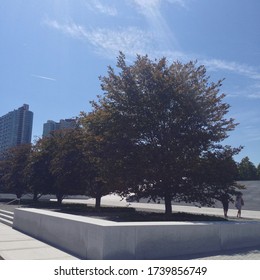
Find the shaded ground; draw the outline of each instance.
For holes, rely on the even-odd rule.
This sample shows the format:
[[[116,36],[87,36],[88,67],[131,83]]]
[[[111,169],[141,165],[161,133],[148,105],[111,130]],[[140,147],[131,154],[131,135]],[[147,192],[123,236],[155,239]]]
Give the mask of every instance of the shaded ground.
[[[104,219],[119,222],[147,221],[226,221],[226,219],[217,216],[209,215],[193,214],[181,212],[174,212],[170,215],[166,215],[163,213],[144,211],[137,210],[133,208],[111,207],[103,207],[98,211],[93,207],[87,207],[82,205],[82,209],[79,205],[76,209],[75,205],[71,204],[57,211],[65,213],[78,215]]]
[[[135,210],[137,209],[126,207],[102,207],[98,210],[91,206],[87,206],[86,204],[80,204],[68,203],[59,205],[55,202],[51,201],[41,201],[36,203],[30,200],[21,200],[20,204],[6,205],[4,201],[0,201],[0,208],[11,211],[18,207],[29,207],[42,209],[46,209],[59,212],[70,214],[90,217],[104,219],[119,222],[142,221],[226,221],[226,219],[218,216],[198,214],[194,214],[181,212],[174,212],[170,215],[166,215],[163,213]]]

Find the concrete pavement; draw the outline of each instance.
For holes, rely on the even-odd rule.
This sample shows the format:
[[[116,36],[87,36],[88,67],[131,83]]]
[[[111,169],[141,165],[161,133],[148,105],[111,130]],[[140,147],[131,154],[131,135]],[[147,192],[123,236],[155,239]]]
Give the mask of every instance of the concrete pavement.
[[[0,223],[0,259],[9,260],[77,260],[77,258],[66,253],[45,243],[35,239],[14,229],[9,226]]]
[[[260,247],[256,247],[258,248],[249,248],[237,250],[233,250],[227,251],[221,254],[220,254],[217,252],[213,253],[210,255],[204,255],[190,256],[185,259],[189,260],[187,259],[192,260],[260,260]]]

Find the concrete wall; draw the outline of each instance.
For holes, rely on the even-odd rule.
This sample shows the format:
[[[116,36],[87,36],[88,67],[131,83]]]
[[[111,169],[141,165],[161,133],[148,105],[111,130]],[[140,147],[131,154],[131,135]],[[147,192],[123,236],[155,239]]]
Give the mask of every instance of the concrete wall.
[[[154,259],[177,258],[183,255],[204,253],[216,251],[260,245],[260,222],[126,222],[118,223],[109,221],[53,212],[44,210],[19,208],[15,210],[14,223],[14,228],[58,247],[83,259]]]

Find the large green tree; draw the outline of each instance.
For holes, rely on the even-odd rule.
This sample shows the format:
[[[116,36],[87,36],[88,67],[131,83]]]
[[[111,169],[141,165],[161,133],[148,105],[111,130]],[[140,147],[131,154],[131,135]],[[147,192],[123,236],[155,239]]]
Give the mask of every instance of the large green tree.
[[[29,158],[28,164],[26,167],[25,172],[28,179],[29,185],[29,191],[33,194],[33,198],[36,202],[41,195],[52,194],[53,192],[54,178],[50,171],[50,166],[53,156],[55,149],[55,147],[50,139],[46,138],[39,138],[32,146],[32,151]]]
[[[89,165],[88,172],[88,184],[86,194],[96,199],[96,203],[95,207],[99,209],[101,205],[101,200],[102,196],[103,196],[116,191],[116,186],[120,185],[119,181],[120,177],[114,175],[117,171],[117,167],[114,160],[115,155],[114,151],[118,142],[113,142],[112,139],[108,139],[108,137],[103,137],[100,132],[104,130],[105,126],[110,135],[111,135],[112,128],[109,123],[106,123],[107,118],[102,111],[97,111],[94,113],[81,113],[80,121],[83,132],[84,137],[83,150],[84,155],[88,158]]]
[[[168,214],[172,212],[172,200],[196,201],[205,203],[204,186],[198,187],[195,183],[191,184],[194,180],[194,173],[202,157],[208,152],[222,149],[221,143],[236,126],[233,119],[226,118],[229,106],[224,100],[225,94],[219,94],[222,81],[210,82],[204,66],[198,66],[193,61],[186,64],[178,62],[168,64],[165,58],[152,61],[146,56],[138,56],[132,65],[128,66],[124,54],[120,53],[117,62],[117,72],[112,67],[108,67],[108,75],[100,78],[104,95],[99,97],[98,101],[93,103],[93,115],[95,120],[91,127],[99,141],[107,143],[107,148],[110,152],[111,165],[115,167],[114,176],[121,185],[116,187],[122,192],[135,192],[141,197],[164,198],[165,204],[165,212]]]
[[[55,193],[59,203],[61,203],[64,196],[69,195],[74,195],[85,194],[86,192],[88,181],[89,164],[88,159],[85,155],[82,149],[83,145],[82,143],[83,139],[81,129],[77,128],[73,129],[66,129],[53,132],[51,136],[43,140],[46,141],[50,144],[53,150],[49,168],[51,174],[54,179],[53,182],[53,192]]]
[[[55,194],[59,204],[66,195],[73,195],[86,194],[89,181],[89,161],[84,152],[84,148],[83,144],[84,140],[82,131],[79,127],[72,129],[65,129],[54,131],[47,137],[38,140],[33,147],[29,163],[26,170],[30,184],[30,188],[34,195],[35,200],[39,195],[46,194]]]
[[[206,202],[209,196],[212,200],[213,204],[215,199],[223,203],[228,202],[234,202],[234,196],[238,194],[240,190],[245,188],[242,184],[238,184],[236,180],[238,175],[238,171],[237,164],[232,157],[240,152],[241,148],[222,147],[224,148],[205,153],[203,157],[201,157],[201,161],[198,166],[196,184],[199,188],[203,185],[204,194]],[[193,177],[196,178],[196,176]]]

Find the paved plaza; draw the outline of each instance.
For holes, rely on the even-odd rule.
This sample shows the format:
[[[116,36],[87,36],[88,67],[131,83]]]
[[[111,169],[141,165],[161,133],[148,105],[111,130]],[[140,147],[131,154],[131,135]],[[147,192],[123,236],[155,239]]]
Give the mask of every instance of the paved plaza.
[[[9,226],[0,223],[0,259],[13,260],[31,260],[35,259],[50,260],[65,260],[69,259],[74,260],[78,258],[51,246],[41,241],[31,237],[16,230]],[[228,212],[228,219],[232,221],[260,221],[260,205],[259,201],[260,193],[260,181],[251,182],[246,182],[247,189],[242,192],[244,193],[245,205],[242,211],[242,218],[237,220],[236,216],[237,212],[234,205],[230,204],[230,208]],[[211,260],[260,260],[260,247],[254,248],[244,248],[244,249],[222,252],[221,255],[217,252],[205,255],[195,255],[183,257],[182,259]],[[110,195],[102,198],[102,205],[105,206],[131,207],[145,211],[164,211],[164,204],[145,203],[145,201],[137,202],[130,202],[130,203],[116,195]],[[190,205],[173,204],[173,211],[179,212],[194,213],[210,215],[223,216],[223,210],[219,204],[216,208],[202,207],[201,208]],[[94,205],[95,201],[94,199],[81,198],[75,199],[65,199],[64,203],[68,202],[79,203],[85,203],[88,205]],[[2,209],[13,212],[17,206],[0,203],[0,209]],[[1,194],[1,198],[4,198],[4,194]]]
[[[67,259],[76,260],[77,258],[66,253],[45,243],[35,239],[12,228],[1,223],[0,224],[0,257],[7,260],[31,260],[35,259],[50,260],[65,260]],[[183,257],[181,258],[189,260],[193,259],[210,260],[260,260],[260,247],[256,248],[249,248],[229,251],[219,254],[218,252],[206,255],[198,255]],[[133,207],[140,210],[164,211],[164,204],[142,203],[129,203],[115,195],[111,195],[103,198],[102,201],[102,205],[107,206],[111,205],[120,207],[121,206]],[[213,215],[223,216],[223,210],[220,208],[211,208],[203,207],[201,208],[193,206],[174,205],[172,210],[191,213],[197,213]],[[242,211],[242,219],[236,219],[236,209],[229,209],[229,219],[241,221],[252,220],[260,221],[260,211],[246,210]],[[66,199],[64,203],[68,202],[94,204],[94,199]],[[1,205],[1,208],[8,208],[9,210],[18,206],[5,206]]]
[[[12,227],[0,223],[0,257],[5,260],[76,260],[77,258],[66,253],[45,243],[35,239],[29,236],[11,228]]]

